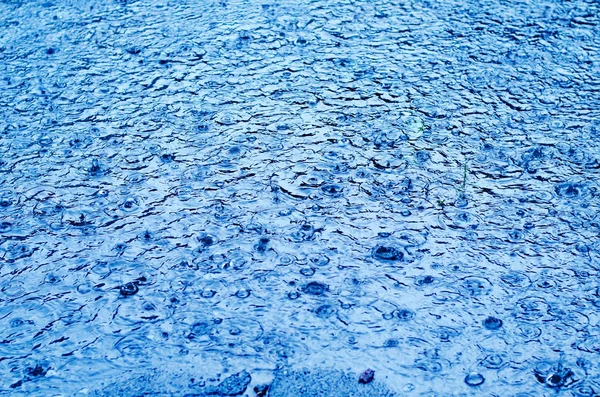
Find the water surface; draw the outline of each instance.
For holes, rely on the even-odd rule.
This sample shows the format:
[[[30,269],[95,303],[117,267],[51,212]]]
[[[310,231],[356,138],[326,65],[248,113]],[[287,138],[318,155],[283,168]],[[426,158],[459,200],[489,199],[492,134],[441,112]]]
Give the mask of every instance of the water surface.
[[[369,368],[398,395],[595,395],[600,392],[599,270],[600,266],[600,7],[596,1],[451,1],[206,1],[32,1],[4,0],[0,2],[0,362],[2,395],[71,396],[106,390],[117,381],[133,396],[148,390],[171,396],[212,391],[228,376],[246,371],[255,383],[269,383],[275,369],[329,369],[358,374]]]

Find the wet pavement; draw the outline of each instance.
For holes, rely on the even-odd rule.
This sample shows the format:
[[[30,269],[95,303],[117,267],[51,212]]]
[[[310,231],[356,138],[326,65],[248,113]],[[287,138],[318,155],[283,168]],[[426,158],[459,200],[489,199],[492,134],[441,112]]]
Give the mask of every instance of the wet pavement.
[[[0,396],[132,395],[258,395],[270,384],[273,397],[298,389],[309,395],[330,384],[332,396],[375,390],[372,395],[594,396],[600,394],[600,282],[600,4],[595,1],[228,1],[2,1],[0,10]],[[370,367],[377,383],[359,384],[359,375]]]

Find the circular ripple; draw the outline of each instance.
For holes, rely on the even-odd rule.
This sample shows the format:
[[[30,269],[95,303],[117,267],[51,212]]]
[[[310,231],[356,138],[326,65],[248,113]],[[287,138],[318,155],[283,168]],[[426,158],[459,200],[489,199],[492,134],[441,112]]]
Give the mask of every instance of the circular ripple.
[[[19,195],[13,191],[9,190],[0,190],[0,211],[7,211],[14,208],[18,206],[20,199]]]
[[[518,288],[516,289],[528,288],[531,284],[531,279],[525,273],[516,271],[511,271],[506,273],[500,277],[501,281],[510,288]]]
[[[185,341],[187,345],[204,347],[202,346],[209,346],[214,344],[214,339],[210,337],[215,327],[218,325],[219,319],[209,317],[204,311],[186,311],[182,312],[176,312],[173,316],[174,331],[180,339]]]
[[[140,208],[140,199],[134,196],[128,196],[123,199],[119,206],[119,209],[127,213],[132,213],[138,211]]]
[[[152,346],[155,342],[149,339],[145,335],[138,333],[125,336],[117,341],[114,346],[114,347],[118,352],[122,361],[128,364],[137,366],[141,364],[150,362],[152,357],[148,352],[148,346]]]
[[[485,357],[480,363],[480,365],[486,368],[491,369],[499,369],[507,365],[508,365],[508,363],[505,356],[501,354],[492,354],[490,355]]]
[[[447,289],[443,289],[427,295],[425,296],[432,296],[435,302],[441,304],[449,302],[453,302],[460,299],[461,295],[458,291],[454,290]]]
[[[63,212],[65,208],[62,204],[57,201],[51,200],[46,200],[36,204],[33,209],[33,214],[37,217],[44,218],[58,216]]]
[[[525,323],[521,323],[515,328],[514,332],[516,336],[526,341],[532,341],[538,339],[542,333],[541,329],[533,325]]]
[[[313,265],[320,267],[326,266],[330,263],[330,258],[327,256],[323,254],[312,254],[307,257],[307,258],[309,262]]]
[[[53,312],[49,306],[42,304],[36,300],[32,300],[15,305],[3,305],[0,309],[0,344],[0,351],[2,354],[15,355],[22,355],[30,353],[33,346],[46,342],[51,334],[48,327],[57,319],[57,313]]]
[[[262,337],[264,330],[259,322],[251,318],[247,318],[241,317],[228,318],[215,320],[210,330],[209,338],[217,344],[224,347],[227,346],[233,347],[234,346],[246,344],[253,344]]]
[[[531,321],[535,320],[539,320],[546,316],[548,311],[548,304],[544,298],[540,297],[531,296],[518,300],[515,307],[514,312],[516,318]]]
[[[486,278],[475,276],[469,276],[460,280],[461,292],[465,295],[474,297],[479,296],[486,295],[490,293],[492,284]]]

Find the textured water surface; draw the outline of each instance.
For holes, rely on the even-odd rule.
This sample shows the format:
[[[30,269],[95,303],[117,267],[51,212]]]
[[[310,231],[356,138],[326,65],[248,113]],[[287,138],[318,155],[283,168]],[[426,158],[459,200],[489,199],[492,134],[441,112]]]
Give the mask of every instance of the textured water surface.
[[[239,391],[253,397],[255,384],[268,384],[278,369],[360,373],[368,368],[397,395],[593,396],[600,393],[600,190],[600,7],[598,1],[352,0],[280,1],[37,1],[1,0],[0,5],[0,374],[0,395],[65,396],[101,393],[108,395],[227,395]]]

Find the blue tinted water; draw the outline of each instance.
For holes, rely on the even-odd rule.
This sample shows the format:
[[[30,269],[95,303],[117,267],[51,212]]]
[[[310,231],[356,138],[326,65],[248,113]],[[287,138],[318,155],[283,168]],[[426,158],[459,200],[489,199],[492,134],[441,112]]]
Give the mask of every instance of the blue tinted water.
[[[600,5],[594,0],[556,0],[258,1],[0,0],[0,374],[0,395],[55,396],[92,395],[227,395],[270,383],[277,369],[337,370],[358,375],[369,368],[396,395],[592,396],[600,394],[600,282]]]

